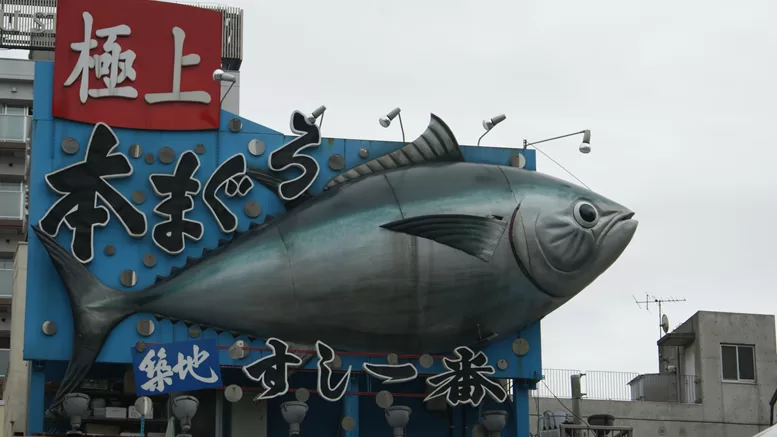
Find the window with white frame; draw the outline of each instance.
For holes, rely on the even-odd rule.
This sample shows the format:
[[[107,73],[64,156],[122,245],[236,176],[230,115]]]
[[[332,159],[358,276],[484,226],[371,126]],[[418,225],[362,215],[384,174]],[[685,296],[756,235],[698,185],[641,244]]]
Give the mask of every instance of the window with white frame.
[[[730,381],[755,382],[755,353],[754,346],[750,345],[721,344],[722,376],[724,381]]]
[[[14,182],[0,181],[0,219],[14,219],[19,220],[23,219],[24,197],[24,184],[21,182]]]

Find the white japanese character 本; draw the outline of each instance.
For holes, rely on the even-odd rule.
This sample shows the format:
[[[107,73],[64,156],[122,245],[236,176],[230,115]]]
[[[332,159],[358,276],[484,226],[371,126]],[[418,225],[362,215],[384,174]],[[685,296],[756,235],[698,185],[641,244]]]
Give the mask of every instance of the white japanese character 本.
[[[117,37],[131,35],[131,28],[124,24],[102,29],[97,29],[95,33],[97,37],[107,39],[103,46],[104,53],[91,55],[91,50],[97,47],[97,41],[91,37],[93,24],[93,18],[89,12],[83,12],[84,26],[84,39],[80,42],[72,43],[70,46],[73,51],[79,52],[79,57],[73,70],[63,85],[70,86],[80,77],[80,85],[79,96],[81,103],[86,103],[87,97],[98,98],[108,97],[137,98],[139,92],[132,86],[119,86],[127,79],[134,82],[137,77],[133,65],[137,55],[131,50],[122,51],[122,47],[117,41]],[[93,68],[97,79],[102,79],[106,88],[89,89],[89,72]]]
[[[159,93],[150,93],[145,95],[145,101],[150,104],[170,102],[191,102],[196,103],[209,104],[211,100],[210,94],[204,91],[181,91],[181,71],[182,67],[193,66],[199,65],[201,57],[197,54],[191,54],[183,55],[183,47],[186,36],[185,32],[179,27],[174,27],[172,31],[174,40],[174,60],[172,90],[171,92]]]
[[[193,356],[185,356],[181,353],[178,353],[178,362],[171,370],[179,375],[180,380],[185,380],[186,376],[190,375],[197,380],[204,383],[213,383],[218,381],[218,376],[213,369],[209,367],[210,372],[210,376],[204,377],[194,371],[209,357],[209,352],[204,350],[200,350],[198,345],[193,345]]]
[[[148,381],[142,384],[140,388],[151,392],[156,391],[163,392],[166,385],[172,385],[172,377],[174,372],[166,361],[167,356],[164,348],[160,348],[158,353],[151,349],[146,355],[139,366],[139,370],[145,372]]]

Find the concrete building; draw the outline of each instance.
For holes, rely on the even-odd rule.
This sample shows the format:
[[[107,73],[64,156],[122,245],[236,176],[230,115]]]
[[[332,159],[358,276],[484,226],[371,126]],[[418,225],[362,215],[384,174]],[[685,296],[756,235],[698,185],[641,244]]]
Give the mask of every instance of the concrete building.
[[[27,213],[26,196],[26,167],[31,129],[32,99],[34,65],[32,61],[20,59],[0,59],[0,377],[5,377],[8,368],[11,331],[11,311],[13,296],[14,257],[19,242],[25,241]]]
[[[537,418],[547,411],[570,413],[573,408],[569,375],[583,372],[583,393],[587,393],[580,402],[580,416],[585,419],[594,414],[608,414],[614,416],[616,425],[632,427],[636,436],[729,437],[751,437],[770,426],[770,401],[777,388],[777,345],[774,316],[700,311],[658,341],[660,369],[658,373],[640,375],[615,372],[544,371],[547,381],[538,388],[532,407],[532,429],[537,435]]]

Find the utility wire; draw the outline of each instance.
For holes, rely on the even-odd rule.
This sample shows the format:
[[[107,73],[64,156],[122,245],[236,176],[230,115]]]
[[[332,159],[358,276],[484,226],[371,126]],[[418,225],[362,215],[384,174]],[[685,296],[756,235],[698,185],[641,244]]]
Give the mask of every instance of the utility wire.
[[[547,158],[549,159],[561,168],[575,179],[586,188],[590,190],[592,189],[589,187],[562,165],[543,151],[535,146],[534,145],[530,146],[533,147],[543,155]]]

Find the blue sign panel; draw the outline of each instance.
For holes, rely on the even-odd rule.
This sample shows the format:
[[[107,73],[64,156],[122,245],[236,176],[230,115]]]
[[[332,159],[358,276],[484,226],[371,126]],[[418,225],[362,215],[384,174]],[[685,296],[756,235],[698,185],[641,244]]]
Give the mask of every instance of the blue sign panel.
[[[216,339],[208,340],[190,341],[164,344],[150,345],[142,352],[138,352],[135,347],[131,348],[137,396],[164,394],[162,393],[192,391],[222,386],[221,375]]]

